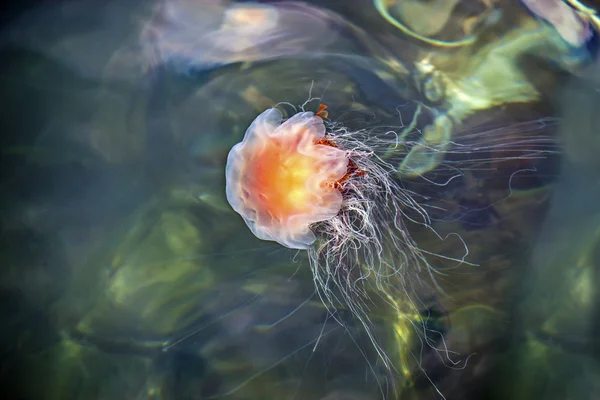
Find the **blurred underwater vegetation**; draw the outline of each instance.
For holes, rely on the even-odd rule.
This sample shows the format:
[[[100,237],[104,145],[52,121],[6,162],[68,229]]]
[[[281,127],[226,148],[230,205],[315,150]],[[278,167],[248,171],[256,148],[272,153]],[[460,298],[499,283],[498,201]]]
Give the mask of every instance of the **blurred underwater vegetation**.
[[[0,283],[4,390],[18,399],[321,399],[325,400],[392,399],[599,399],[597,329],[599,242],[598,116],[600,68],[597,55],[598,18],[592,1],[394,0],[228,2],[218,0],[86,1],[46,2],[17,14],[3,30],[0,62],[2,141],[0,157],[2,276]],[[332,120],[352,130],[370,129],[373,135],[399,134],[399,146],[383,156],[397,168],[397,178],[427,209],[437,234],[414,226],[413,238],[436,259],[438,290],[426,285],[415,287],[420,304],[406,304],[402,315],[373,300],[373,326],[396,369],[384,369],[364,330],[347,309],[331,315],[317,296],[305,255],[255,238],[225,201],[224,170],[226,155],[259,112],[276,105],[288,116],[301,105],[315,111],[322,100]],[[554,9],[569,11],[562,20],[555,19]],[[426,274],[411,279],[430,282]]]

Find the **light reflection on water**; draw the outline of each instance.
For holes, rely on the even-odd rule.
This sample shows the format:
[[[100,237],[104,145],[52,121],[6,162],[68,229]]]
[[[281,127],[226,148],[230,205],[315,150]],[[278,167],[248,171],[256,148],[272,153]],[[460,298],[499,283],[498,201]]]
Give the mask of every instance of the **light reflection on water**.
[[[598,392],[595,325],[597,245],[597,149],[593,63],[587,50],[570,48],[550,24],[540,24],[525,8],[477,3],[446,16],[455,28],[425,26],[423,18],[407,25],[438,40],[450,28],[447,41],[460,41],[468,16],[477,45],[468,47],[425,44],[382,18],[370,1],[357,1],[346,7],[333,3],[328,10],[305,4],[254,5],[251,19],[227,2],[175,0],[162,2],[47,3],[22,15],[3,35],[1,82],[2,162],[2,249],[3,378],[20,398],[139,398],[326,399],[429,398],[443,394],[447,399],[498,398],[594,398]],[[437,281],[444,290],[417,294],[422,304],[401,318],[373,300],[371,311],[374,330],[396,365],[394,371],[385,370],[361,325],[344,308],[330,316],[316,294],[305,254],[257,240],[225,202],[224,164],[227,153],[257,114],[281,101],[300,106],[310,93],[326,102],[331,117],[353,130],[371,129],[373,135],[414,124],[415,143],[391,159],[420,173],[400,177],[405,188],[421,195],[441,237],[458,233],[469,249],[468,265],[443,270]],[[463,248],[454,241],[438,242],[425,230],[415,229],[414,238],[429,251],[460,258]],[[423,153],[420,140],[424,131],[443,136],[446,130],[426,130],[448,116],[451,138],[434,142]],[[516,138],[525,138],[529,150],[552,149],[542,157],[509,157],[524,146],[501,146]],[[427,335],[418,335],[409,322],[426,321]],[[492,20],[481,13],[493,6],[504,17]],[[446,141],[477,151],[449,150]],[[559,172],[557,148],[568,161]],[[403,10],[418,9],[423,3],[412,0]]]

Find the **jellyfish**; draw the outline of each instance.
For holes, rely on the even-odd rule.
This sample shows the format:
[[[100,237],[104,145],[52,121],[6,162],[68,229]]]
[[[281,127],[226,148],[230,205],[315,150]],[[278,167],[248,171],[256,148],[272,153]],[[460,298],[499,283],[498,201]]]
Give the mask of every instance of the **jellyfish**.
[[[576,47],[582,46],[593,37],[593,27],[588,19],[597,22],[597,18],[594,11],[590,9],[581,9],[581,4],[577,1],[573,1],[573,5],[568,4],[560,0],[522,0],[523,4],[535,15],[545,20],[554,27],[560,36],[569,44]],[[578,5],[578,9],[573,7]]]
[[[261,113],[250,125],[241,142],[232,147],[227,159],[225,175],[227,200],[257,238],[276,242],[288,248],[306,252],[318,296],[333,316],[341,309],[350,311],[362,326],[384,366],[390,370],[396,367],[375,333],[373,305],[391,306],[395,319],[404,321],[394,325],[397,332],[412,326],[425,344],[442,353],[440,357],[450,360],[445,345],[434,344],[427,335],[440,333],[428,328],[426,320],[419,317],[420,310],[427,307],[421,299],[435,296],[444,291],[437,283],[441,264],[451,268],[476,265],[467,260],[468,246],[459,234],[440,235],[434,229],[429,210],[421,195],[405,185],[397,163],[391,155],[406,156],[413,122],[400,131],[375,132],[371,129],[350,130],[337,121],[329,120],[326,106],[322,103],[316,112],[302,110],[285,119],[277,105]],[[493,150],[511,149],[519,153],[505,156],[507,161],[518,159],[530,160],[545,156],[549,148],[543,139],[527,139],[527,127],[518,127],[524,138],[510,138],[506,135],[507,143],[498,143],[498,133],[476,135],[479,143],[446,151],[473,154],[462,166],[467,170],[471,161],[475,162],[474,168],[480,169],[486,162],[484,155]],[[431,252],[420,247],[411,232],[415,224],[442,241],[450,240],[451,246],[465,251],[457,257]],[[460,165],[447,164],[448,170],[460,171]],[[488,162],[498,161],[498,156]]]
[[[323,303],[334,311],[340,306],[350,310],[364,326],[380,357],[388,364],[387,356],[371,332],[371,321],[367,311],[368,290],[366,282],[375,282],[380,297],[400,311],[399,296],[394,291],[397,286],[407,289],[401,282],[390,283],[394,278],[402,275],[407,268],[425,268],[429,265],[423,253],[412,239],[404,225],[410,209],[423,225],[428,225],[427,213],[395,179],[394,166],[377,155],[383,147],[396,139],[379,139],[365,131],[350,131],[338,123],[329,121],[326,106],[321,104],[317,112],[301,111],[284,120],[280,109],[272,108],[260,114],[251,124],[241,142],[232,147],[227,159],[226,170],[226,196],[231,207],[239,214],[256,237],[264,240],[275,241],[288,248],[307,251],[317,291]]]
[[[166,0],[157,4],[154,8],[154,15],[145,23],[140,36],[140,42],[147,59],[152,63],[165,63],[184,71],[207,69],[238,62],[248,62],[259,61],[309,52],[313,53],[324,49],[338,38],[339,34],[331,25],[333,16],[323,10],[300,3],[264,4],[254,2],[226,4],[220,1],[174,0]]]

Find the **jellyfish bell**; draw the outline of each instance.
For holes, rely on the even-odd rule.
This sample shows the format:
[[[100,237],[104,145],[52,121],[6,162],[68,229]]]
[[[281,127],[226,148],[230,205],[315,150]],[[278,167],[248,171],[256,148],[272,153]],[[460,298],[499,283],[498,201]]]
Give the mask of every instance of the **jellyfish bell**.
[[[348,172],[349,163],[348,152],[336,147],[326,139],[324,120],[320,117],[326,113],[322,109],[320,113],[304,112],[296,114],[282,123],[282,113],[274,107],[259,115],[248,129],[243,140],[232,148],[228,156],[226,168],[226,190],[227,198],[233,209],[240,214],[253,233],[260,239],[276,241],[285,246],[294,249],[306,249],[317,239],[311,228],[312,224],[334,218],[342,207],[342,195],[338,185]]]
[[[166,64],[178,70],[185,71],[203,70],[240,62],[252,62],[323,51],[339,39],[340,35],[334,23],[338,20],[336,16],[319,8],[299,2],[288,2],[268,4],[257,2],[230,3],[220,1],[174,0],[164,0],[157,3],[152,17],[146,20],[140,35],[140,41],[145,57],[152,66]]]
[[[590,16],[592,21],[598,21],[593,19],[595,11],[586,7],[580,8],[579,10],[561,0],[546,0],[542,1],[530,0],[522,0],[522,3],[536,16],[546,21],[552,25],[561,38],[572,46],[578,47],[582,46],[591,39],[594,33],[592,25],[590,22]],[[575,2],[579,7],[583,6],[579,2]]]

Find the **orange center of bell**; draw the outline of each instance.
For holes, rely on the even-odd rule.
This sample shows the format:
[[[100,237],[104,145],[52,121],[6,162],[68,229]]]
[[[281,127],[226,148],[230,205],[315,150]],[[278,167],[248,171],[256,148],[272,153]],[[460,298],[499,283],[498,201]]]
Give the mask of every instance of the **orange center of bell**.
[[[258,195],[262,210],[268,210],[272,215],[280,217],[309,211],[313,202],[318,201],[318,197],[308,185],[310,180],[317,176],[321,179],[314,184],[317,190],[331,190],[331,185],[335,182],[335,178],[329,179],[325,171],[320,171],[314,158],[290,150],[286,143],[276,140],[272,140],[266,146],[259,157],[255,159],[250,167],[254,180],[254,189]]]

